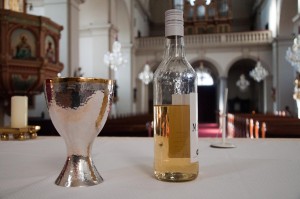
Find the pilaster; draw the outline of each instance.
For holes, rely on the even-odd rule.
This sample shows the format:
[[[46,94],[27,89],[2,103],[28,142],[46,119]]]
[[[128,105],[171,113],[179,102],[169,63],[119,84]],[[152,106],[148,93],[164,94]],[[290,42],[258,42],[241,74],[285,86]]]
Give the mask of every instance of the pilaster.
[[[60,47],[61,47],[60,52],[60,56],[61,60],[64,65],[64,69],[62,72],[62,76],[73,76],[74,71],[79,67],[79,9],[79,5],[85,1],[79,0],[72,1],[64,0],[44,0],[44,15],[50,18],[57,23],[63,26],[64,28],[61,34]]]

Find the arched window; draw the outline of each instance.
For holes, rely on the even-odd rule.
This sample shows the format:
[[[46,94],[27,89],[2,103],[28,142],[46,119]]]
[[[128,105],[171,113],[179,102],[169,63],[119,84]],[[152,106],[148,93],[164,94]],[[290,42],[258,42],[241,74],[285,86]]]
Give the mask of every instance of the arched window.
[[[212,19],[215,17],[216,13],[216,12],[214,7],[210,7],[208,10],[208,16],[211,20]]]
[[[184,0],[173,0],[174,8],[177,9],[183,10],[184,4]]]
[[[206,10],[205,6],[201,5],[199,7],[198,5],[197,12],[197,18],[200,19],[205,19],[205,16]]]
[[[188,19],[191,20],[193,19],[194,11],[194,7],[190,7],[189,10],[188,15]]]
[[[223,0],[219,5],[219,12],[220,16],[224,17],[228,16],[229,9],[228,4],[226,0]]]

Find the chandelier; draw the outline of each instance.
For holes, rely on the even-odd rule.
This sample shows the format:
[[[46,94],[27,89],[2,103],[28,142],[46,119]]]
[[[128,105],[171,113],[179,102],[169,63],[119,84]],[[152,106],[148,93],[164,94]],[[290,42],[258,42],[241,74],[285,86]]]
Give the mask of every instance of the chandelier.
[[[188,0],[193,7],[195,4],[195,0]],[[207,0],[205,1],[207,6],[208,5],[211,3],[211,0]]]
[[[286,59],[299,73],[300,71],[300,35],[298,35],[294,40],[292,47],[289,47],[287,50],[286,55]]]
[[[153,73],[150,69],[150,68],[149,64],[146,63],[142,72],[140,73],[139,73],[138,77],[144,84],[148,85],[153,79]]]
[[[113,44],[112,48],[112,52],[106,52],[104,56],[104,63],[109,66],[112,70],[116,71],[118,70],[120,66],[125,65],[123,64],[127,63],[127,60],[123,58],[123,56],[121,52],[121,44],[118,40],[117,37]]]
[[[241,91],[245,91],[250,84],[248,80],[246,78],[244,74],[241,74],[239,79],[236,83],[236,84],[240,89]]]
[[[208,70],[208,69],[203,66],[203,62],[201,62],[200,65],[200,67],[196,69],[197,76],[198,82],[198,86],[210,86],[214,84],[214,81],[211,75]]]
[[[258,60],[256,64],[256,66],[253,70],[249,71],[251,72],[249,73],[252,78],[258,82],[259,82],[265,78],[268,74],[268,71],[263,67],[262,66],[260,60]]]

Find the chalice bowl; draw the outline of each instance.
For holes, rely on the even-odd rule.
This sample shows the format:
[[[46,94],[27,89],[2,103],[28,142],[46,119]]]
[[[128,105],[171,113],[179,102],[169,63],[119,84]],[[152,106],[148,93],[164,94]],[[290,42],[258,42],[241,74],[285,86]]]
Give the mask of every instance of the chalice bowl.
[[[114,81],[105,79],[95,78],[68,77],[64,78],[60,78],[46,79],[44,86],[45,96],[48,108],[49,114],[53,124],[58,132],[63,138],[65,142],[67,150],[67,159],[63,168],[55,183],[60,186],[69,187],[82,187],[95,185],[101,183],[103,179],[98,172],[92,160],[91,154],[93,142],[102,129],[107,119],[111,106],[113,98]]]

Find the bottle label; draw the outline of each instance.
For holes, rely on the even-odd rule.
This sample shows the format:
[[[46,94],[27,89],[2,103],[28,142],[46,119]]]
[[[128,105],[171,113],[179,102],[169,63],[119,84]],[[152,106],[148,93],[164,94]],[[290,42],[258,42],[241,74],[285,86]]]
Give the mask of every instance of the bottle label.
[[[198,102],[197,97],[197,93],[191,93],[189,94],[176,94],[172,95],[172,105],[188,105],[189,107],[189,135],[186,135],[190,138],[189,139],[185,144],[189,147],[188,149],[189,159],[190,157],[192,163],[198,161],[198,105],[197,107]],[[172,141],[171,136],[170,138],[170,144]],[[180,136],[179,138],[176,139],[180,139]]]

